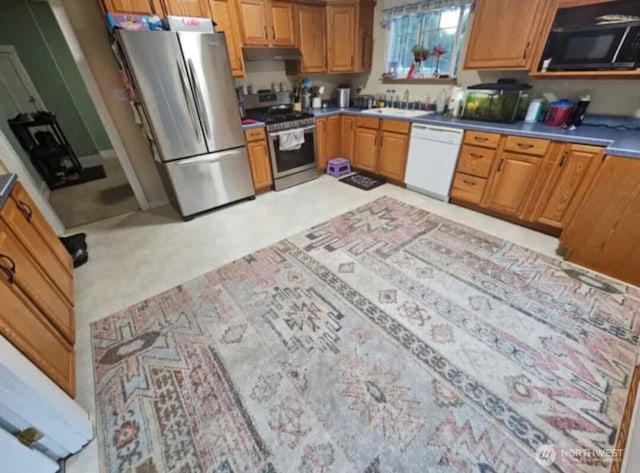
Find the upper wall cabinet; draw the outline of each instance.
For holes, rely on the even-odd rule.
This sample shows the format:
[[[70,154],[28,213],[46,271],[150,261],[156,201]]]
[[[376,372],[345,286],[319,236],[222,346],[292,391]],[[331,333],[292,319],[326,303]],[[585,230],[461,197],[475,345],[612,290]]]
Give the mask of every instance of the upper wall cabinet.
[[[356,23],[357,5],[340,5],[336,6],[330,5],[327,8],[327,35],[328,57],[328,72],[353,72],[355,68],[355,55],[356,51],[357,29],[353,27]]]
[[[465,69],[480,69],[527,70],[531,68],[536,50],[539,46],[540,41],[544,42],[547,37],[541,38],[541,32],[544,24],[549,21],[549,11],[555,4],[556,0],[530,0],[524,1],[502,0],[476,0],[475,10],[464,63]]]
[[[266,46],[295,46],[293,11],[293,4],[288,2],[255,0],[237,0],[241,26],[243,45]]]
[[[167,15],[178,16],[197,17],[206,18],[211,16],[209,9],[208,0],[162,0],[165,6]]]
[[[322,73],[327,71],[326,43],[326,33],[325,10],[324,6],[296,5],[295,10],[296,32],[296,43],[301,52],[303,57],[299,64],[299,73]]]
[[[239,34],[237,27],[238,23],[235,6],[231,0],[209,0],[211,14],[216,24],[215,31],[224,33],[227,45],[232,73],[233,77],[244,77],[245,73]]]
[[[145,14],[143,15],[153,14],[152,4],[147,0],[102,0],[103,7],[106,12],[117,13]],[[156,13],[160,14],[162,11],[159,2],[156,8]],[[156,4],[157,2],[152,2]]]

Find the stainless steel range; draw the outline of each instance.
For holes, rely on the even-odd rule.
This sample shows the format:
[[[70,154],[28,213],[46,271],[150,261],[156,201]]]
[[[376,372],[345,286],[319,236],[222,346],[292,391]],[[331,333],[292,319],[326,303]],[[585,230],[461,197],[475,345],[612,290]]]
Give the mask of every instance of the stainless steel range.
[[[275,190],[280,190],[317,178],[319,174],[316,165],[315,142],[315,119],[312,114],[293,111],[290,97],[288,92],[280,92],[260,91],[256,94],[246,96],[244,102],[247,117],[256,120],[265,122],[269,142],[270,154]],[[296,130],[298,137],[304,136],[303,142],[293,146],[287,146],[283,143],[284,135]]]

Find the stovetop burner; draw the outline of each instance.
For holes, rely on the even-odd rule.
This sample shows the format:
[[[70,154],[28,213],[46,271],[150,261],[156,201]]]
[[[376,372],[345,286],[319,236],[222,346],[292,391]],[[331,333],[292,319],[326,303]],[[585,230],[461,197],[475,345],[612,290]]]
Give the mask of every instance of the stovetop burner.
[[[293,111],[291,107],[282,108],[282,107],[276,108],[247,110],[247,117],[254,120],[261,121],[267,124],[267,131],[289,129],[304,126],[308,126],[314,123],[314,115],[310,113],[306,112]]]

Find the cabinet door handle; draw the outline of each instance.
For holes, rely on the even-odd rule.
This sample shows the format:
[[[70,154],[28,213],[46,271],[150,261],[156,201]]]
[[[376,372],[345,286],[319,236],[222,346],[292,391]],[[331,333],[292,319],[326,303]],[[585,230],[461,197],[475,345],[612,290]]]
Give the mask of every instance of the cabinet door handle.
[[[523,55],[523,59],[527,59],[529,51],[530,45],[531,45],[531,41],[528,41],[526,45],[525,50]]]
[[[275,26],[272,26],[272,34],[273,40],[275,43],[276,37],[276,35]]]
[[[16,271],[16,265],[13,259],[8,256],[4,254],[0,254],[0,260],[6,260],[9,262],[9,266],[5,266],[4,264],[0,263],[0,269],[6,276],[10,284],[13,284]]]
[[[475,186],[476,184],[476,182],[471,181],[467,180],[463,180],[463,184],[464,183],[470,186]]]
[[[475,135],[474,140],[483,142],[487,142],[489,138],[476,136]]]
[[[17,204],[19,209],[23,214],[28,222],[32,222],[31,221],[33,214],[32,210],[28,204],[21,200],[19,200]]]
[[[474,153],[470,153],[470,156],[475,159],[479,159],[484,157],[485,156]]]
[[[265,38],[268,42],[269,37],[268,34],[267,26],[265,24],[264,29],[264,40]]]
[[[564,166],[566,159],[567,158],[569,153],[566,151],[565,151],[562,156],[559,166],[561,169]]]
[[[502,158],[499,164],[497,171],[498,173],[501,172],[502,166],[504,162],[504,158]]]
[[[520,148],[525,149],[529,149],[534,147],[534,145],[525,143],[517,143],[517,146]]]

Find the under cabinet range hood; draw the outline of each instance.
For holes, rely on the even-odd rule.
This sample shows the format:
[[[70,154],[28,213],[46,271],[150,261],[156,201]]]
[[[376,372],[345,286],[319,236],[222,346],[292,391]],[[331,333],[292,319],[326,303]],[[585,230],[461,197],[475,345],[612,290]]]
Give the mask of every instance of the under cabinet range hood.
[[[282,47],[278,48],[272,47],[244,47],[243,52],[244,60],[247,62],[270,61],[295,60],[301,60],[302,56],[301,52],[298,48],[292,47]]]

